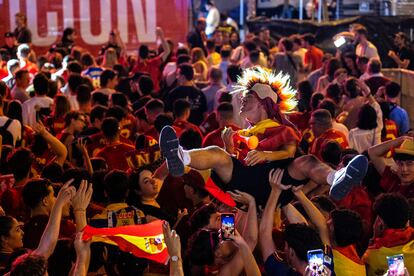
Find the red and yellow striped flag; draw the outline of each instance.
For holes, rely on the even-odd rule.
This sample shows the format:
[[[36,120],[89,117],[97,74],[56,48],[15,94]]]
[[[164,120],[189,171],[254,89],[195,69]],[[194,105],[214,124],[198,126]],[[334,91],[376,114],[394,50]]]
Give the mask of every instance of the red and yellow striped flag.
[[[168,253],[164,238],[161,220],[157,220],[147,224],[134,225],[111,228],[95,228],[88,225],[84,228],[83,240],[87,240],[92,239],[92,242],[103,242],[118,246],[122,251],[129,252],[136,256],[136,257],[148,259],[165,265],[168,260]]]

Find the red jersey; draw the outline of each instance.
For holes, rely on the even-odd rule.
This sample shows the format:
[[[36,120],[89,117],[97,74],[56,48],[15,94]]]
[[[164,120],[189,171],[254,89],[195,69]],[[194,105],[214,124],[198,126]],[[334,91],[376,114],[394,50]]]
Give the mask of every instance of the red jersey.
[[[313,142],[309,153],[314,155],[318,157],[321,161],[322,160],[321,153],[321,151],[325,143],[329,141],[334,141],[338,142],[342,149],[348,148],[348,142],[346,136],[341,132],[337,130],[333,129],[330,129],[315,139]]]
[[[161,156],[161,154],[159,146],[156,140],[151,137],[147,136],[144,138],[146,139],[145,144],[142,148],[138,149],[135,149],[126,153],[125,156],[126,159],[128,164],[131,169],[136,169],[145,165],[149,165],[153,163],[158,160]]]
[[[311,116],[311,112],[294,112],[296,113],[289,114],[289,120],[302,132],[306,130],[309,126],[308,122],[309,122]]]
[[[107,142],[102,133],[103,132],[99,132],[99,133],[94,134],[87,137],[87,149],[90,156],[96,156],[97,153],[107,145]],[[120,140],[122,143],[131,144],[131,141],[121,136],[120,135]]]
[[[129,167],[128,164],[127,160],[125,156],[126,153],[135,149],[133,146],[121,142],[117,142],[106,146],[95,155],[98,157],[100,157],[105,159],[107,163],[109,170],[118,169],[123,171],[127,171]]]
[[[149,136],[158,141],[159,139],[159,134],[155,127],[153,126],[145,132],[144,135]]]
[[[187,121],[179,120],[175,120],[175,123],[174,121],[173,126],[176,131],[178,137],[180,137],[182,132],[185,130],[190,129],[191,129],[200,134],[201,138],[203,138],[203,135],[199,127]]]
[[[126,139],[128,139],[135,143],[134,138],[134,137],[136,130],[137,121],[135,117],[131,114],[127,114],[126,118],[122,121],[121,131],[120,135]]]
[[[22,196],[22,192],[24,185],[20,185],[20,186],[7,189],[3,194],[1,200],[1,205],[6,213],[6,214],[14,217],[20,221],[24,221],[28,218],[27,215],[27,210],[25,210],[23,201]]]
[[[389,166],[386,166],[386,167],[381,177],[380,183],[380,187],[387,193],[390,193],[397,192],[403,195],[408,199],[410,198],[414,198],[414,182],[409,185],[402,185],[400,179],[397,174],[394,173]]]
[[[316,70],[322,67],[322,63],[323,51],[318,48],[314,46],[311,46],[311,48],[307,50],[306,54],[305,52],[304,60],[305,66],[311,63],[312,65],[313,66],[309,69],[312,71]]]
[[[50,116],[45,121],[46,126],[50,128],[52,134],[56,135],[62,132],[62,131],[65,127],[65,121],[63,117],[61,118]]]
[[[221,134],[224,128],[219,128],[209,133],[204,139],[202,145],[202,147],[205,147],[214,145],[218,146],[222,148],[224,147],[224,143],[222,139]],[[231,125],[227,127],[231,127],[234,131],[237,131],[241,129],[236,126]]]
[[[398,128],[395,122],[394,121],[389,119],[385,119],[386,136],[382,138],[382,142],[383,142],[396,139],[398,136]]]
[[[215,130],[220,127],[219,126],[217,119],[217,116],[215,112],[211,112],[201,124],[200,127],[200,129],[204,136],[208,134],[214,130]]]
[[[37,65],[27,60],[25,66],[24,66],[19,69],[24,70],[28,70],[29,74],[31,74],[33,76],[37,74],[38,72],[39,71]]]
[[[159,90],[159,80],[160,82],[162,72],[161,71],[162,60],[160,56],[159,56],[149,59],[141,60],[139,59],[136,65],[133,69],[132,72],[133,74],[137,72],[144,72],[148,73],[153,81],[154,85],[154,90],[157,91]]]
[[[244,136],[257,136],[259,143],[256,150],[261,151],[278,151],[284,146],[288,144],[293,144],[297,145],[301,139],[294,129],[288,126],[283,125],[271,119],[266,119],[261,121],[251,128],[239,131],[239,135]],[[247,146],[239,140],[235,139],[235,147],[236,155],[239,160],[243,162],[246,157],[248,152],[250,151]]]
[[[374,202],[367,191],[366,187],[362,186],[354,186],[352,190],[340,201],[335,201],[337,206],[340,207],[352,210],[360,214],[363,221],[368,230],[372,226],[373,214],[372,206]]]

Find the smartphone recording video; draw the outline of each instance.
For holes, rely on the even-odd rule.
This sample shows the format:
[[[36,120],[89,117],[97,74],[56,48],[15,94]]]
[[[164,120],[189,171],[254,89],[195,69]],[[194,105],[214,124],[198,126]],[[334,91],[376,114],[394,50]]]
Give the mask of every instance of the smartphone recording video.
[[[323,262],[324,258],[324,253],[322,249],[319,249],[315,250],[310,250],[307,252],[308,260],[308,264],[310,269],[312,273],[312,275],[320,275],[322,274],[324,270],[324,266]]]
[[[404,262],[404,258],[402,254],[398,254],[400,255],[387,256],[388,266],[388,275],[403,276],[404,274],[404,266],[405,268]]]
[[[345,38],[342,36],[340,36],[334,40],[334,43],[335,47],[339,48],[339,47],[343,46],[346,42]]]
[[[227,214],[221,214],[221,239],[224,240],[231,240],[230,236],[234,234],[235,229],[235,225],[234,214],[229,213]]]

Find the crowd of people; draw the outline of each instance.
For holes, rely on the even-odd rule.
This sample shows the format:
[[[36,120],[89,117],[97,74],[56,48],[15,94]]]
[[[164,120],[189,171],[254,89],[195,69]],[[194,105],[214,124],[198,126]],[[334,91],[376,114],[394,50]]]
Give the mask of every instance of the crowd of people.
[[[187,45],[179,45],[165,37],[161,27],[155,30],[161,44],[156,50],[143,43],[135,54],[129,55],[116,29],[110,32],[108,41],[96,56],[76,45],[76,30],[67,28],[61,40],[46,53],[34,52],[24,13],[16,15],[17,30],[5,34],[5,45],[0,50],[0,259],[0,273],[12,275],[326,275],[407,275],[414,272],[414,141],[408,114],[400,105],[401,86],[382,74],[381,58],[365,27],[354,23],[346,34],[353,42],[335,53],[329,53],[317,48],[314,34],[274,37],[266,27],[258,33],[248,33],[241,42],[237,28],[226,16],[220,16],[212,1],[207,1],[208,19],[199,18],[187,38]],[[81,233],[87,225],[97,228],[115,228],[121,226],[146,224],[157,220],[163,220],[164,240],[170,257],[168,265],[137,257],[113,244],[84,240]],[[388,53],[397,68],[414,69],[414,54],[404,33],[396,33],[395,48]],[[235,216],[235,229],[226,240],[221,234],[221,218],[224,213]],[[319,268],[308,264],[308,251],[323,250],[323,264]],[[387,257],[403,254],[404,262],[397,273],[387,262]]]

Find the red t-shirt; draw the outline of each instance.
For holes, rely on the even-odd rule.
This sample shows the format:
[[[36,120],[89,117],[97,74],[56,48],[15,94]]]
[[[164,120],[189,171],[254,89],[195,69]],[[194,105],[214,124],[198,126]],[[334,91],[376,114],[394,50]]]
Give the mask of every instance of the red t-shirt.
[[[25,66],[20,68],[22,70],[28,70],[29,74],[31,74],[33,76],[37,74],[38,72],[39,71],[37,65],[29,61],[26,61],[26,62]]]
[[[136,130],[137,121],[135,117],[131,114],[127,114],[126,118],[121,122],[123,122],[120,135],[126,139],[128,139],[135,143],[134,138],[134,137]]]
[[[294,112],[296,113],[289,114],[289,120],[302,132],[308,128],[309,126],[308,122],[309,122],[311,116],[311,112]]]
[[[125,153],[125,157],[130,168],[132,169],[136,169],[145,165],[150,165],[161,157],[161,154],[159,146],[156,140],[149,136],[145,136],[145,144],[142,148],[133,150]]]
[[[179,120],[175,120],[175,123],[174,121],[173,126],[176,131],[178,137],[180,137],[182,132],[185,130],[190,129],[191,129],[200,134],[201,138],[203,138],[203,135],[199,127],[187,121]]]
[[[224,143],[222,139],[221,134],[224,128],[219,128],[209,133],[204,139],[202,145],[202,147],[205,147],[214,145],[218,146],[222,148],[224,147]],[[231,125],[228,127],[230,127],[235,131],[239,130],[241,129],[236,126]]]
[[[310,63],[312,63],[312,67],[309,69],[312,71],[316,70],[322,67],[322,63],[323,51],[318,48],[314,46],[310,46],[312,47],[305,53],[304,60],[305,66],[309,64]]]
[[[218,127],[219,129],[219,125],[216,118],[217,117],[215,112],[211,112],[200,125],[200,129],[204,136],[217,129]]]
[[[341,132],[334,129],[330,129],[315,139],[310,148],[310,154],[314,154],[316,156],[321,160],[322,160],[321,153],[321,151],[325,143],[329,141],[334,141],[338,142],[342,149],[345,149],[349,147],[348,142],[346,136]]]
[[[63,117],[62,118],[58,118],[50,116],[45,121],[46,125],[52,130],[52,134],[56,135],[62,132],[62,131],[65,127],[65,121]]]
[[[387,119],[385,119],[386,137],[385,136],[382,140],[382,142],[396,139],[398,136],[398,128],[396,124],[393,120]]]
[[[49,218],[47,215],[39,215],[34,217],[33,217],[24,225],[23,230],[24,231],[23,242],[25,248],[36,249],[38,246],[44,231],[47,225]],[[66,219],[62,219],[60,225],[59,238],[73,238],[73,236],[76,232],[76,228],[72,221]]]
[[[363,221],[367,227],[372,227],[373,213],[372,209],[373,201],[369,194],[364,186],[356,186],[341,200],[336,202],[337,206],[352,210],[360,214]]]
[[[103,158],[106,160],[109,170],[118,169],[123,171],[127,171],[129,167],[128,164],[127,160],[125,156],[126,153],[135,149],[133,146],[120,142],[116,142],[118,143],[111,144],[106,146],[101,150],[98,152],[96,156],[99,157]]]
[[[157,91],[159,90],[159,82],[161,78],[161,73],[162,75],[161,68],[160,70],[163,61],[162,60],[160,56],[158,56],[153,58],[144,60],[138,60],[137,65],[133,68],[132,72],[133,74],[137,72],[144,72],[148,73],[153,81],[154,85],[154,90]]]
[[[87,145],[87,149],[90,156],[96,156],[99,151],[104,148],[107,144],[106,140],[101,132],[94,134],[87,137],[88,140]],[[131,141],[121,136],[120,135],[120,140],[122,143],[131,144]]]
[[[380,187],[386,192],[388,193],[397,192],[403,195],[408,199],[410,198],[414,198],[414,182],[409,185],[402,185],[400,179],[397,174],[394,173],[389,166],[386,166],[386,167],[381,177],[380,183]]]
[[[24,221],[27,217],[28,214],[24,207],[25,206],[23,202],[22,196],[22,192],[24,185],[22,185],[18,187],[14,187],[7,190],[3,193],[1,200],[1,205],[6,213],[6,214],[14,217],[20,221]]]

